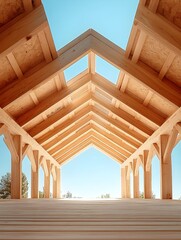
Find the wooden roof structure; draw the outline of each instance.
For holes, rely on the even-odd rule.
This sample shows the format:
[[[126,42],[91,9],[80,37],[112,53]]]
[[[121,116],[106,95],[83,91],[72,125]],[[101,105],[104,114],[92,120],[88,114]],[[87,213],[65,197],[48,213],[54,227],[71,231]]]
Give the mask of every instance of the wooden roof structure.
[[[138,160],[145,150],[152,148],[156,151],[158,147],[160,135],[169,135],[166,152],[180,139],[181,133],[181,11],[181,1],[159,0],[141,0],[137,11],[127,47],[125,51],[95,31],[90,29],[58,51],[56,51],[46,16],[40,0],[0,0],[0,128],[0,132],[14,134],[20,135],[23,141],[24,153],[30,146],[33,151],[38,150],[41,157],[50,161],[57,166],[61,165],[87,147],[93,145],[123,165],[128,166],[134,159]],[[116,85],[103,77],[96,72],[96,55],[101,57],[119,69],[120,73]],[[64,75],[64,70],[87,54],[88,56],[88,65],[86,70],[67,82]],[[10,141],[9,146],[13,148]]]

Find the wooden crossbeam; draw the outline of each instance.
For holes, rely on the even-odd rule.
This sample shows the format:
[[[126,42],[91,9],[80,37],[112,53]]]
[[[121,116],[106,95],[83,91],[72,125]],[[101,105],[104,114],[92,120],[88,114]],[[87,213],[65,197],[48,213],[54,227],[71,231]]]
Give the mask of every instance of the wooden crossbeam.
[[[23,18],[18,21],[13,25],[9,27],[1,33],[0,48],[0,55],[1,57],[6,55],[10,53],[16,47],[21,43],[21,44],[25,42],[26,42],[28,37],[32,38],[32,35],[36,34],[48,25],[45,12],[42,5],[38,7]]]
[[[136,14],[135,19],[135,24],[137,24],[137,27],[159,40],[161,42],[165,44],[166,46],[177,54],[181,54],[181,44],[180,46],[181,38],[181,34],[179,30],[171,23],[165,20],[157,14],[155,14],[148,9],[144,6],[140,5]]]

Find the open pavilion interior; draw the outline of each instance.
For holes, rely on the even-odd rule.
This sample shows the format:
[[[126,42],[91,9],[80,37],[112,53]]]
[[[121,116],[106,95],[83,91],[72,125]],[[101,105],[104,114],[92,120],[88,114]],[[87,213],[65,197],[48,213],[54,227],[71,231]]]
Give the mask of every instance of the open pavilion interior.
[[[118,239],[181,239],[181,201],[172,200],[172,174],[171,153],[176,144],[181,140],[181,0],[140,0],[127,46],[125,51],[91,28],[61,49],[56,51],[50,29],[45,12],[40,0],[0,0],[0,135],[4,135],[4,140],[11,154],[11,200],[0,200],[0,239],[85,239],[107,239],[111,240]],[[60,185],[61,166],[90,145],[94,146],[121,164],[121,175],[122,195],[120,200],[98,201],[73,201],[60,200],[61,184]],[[31,199],[21,199],[22,171],[22,161],[26,155],[30,158],[32,170],[31,185]],[[119,76],[115,85],[96,72],[96,56],[100,57],[120,70]],[[151,165],[152,157],[156,154],[160,162],[160,178],[161,200],[152,200],[151,171]],[[88,56],[88,68],[69,81],[65,80],[64,70],[85,56]],[[38,199],[38,193],[39,169],[41,165],[44,172],[44,194],[46,199]],[[144,199],[139,199],[139,175],[138,171],[140,164],[144,171]],[[134,199],[130,199],[130,172],[133,172],[133,193]],[[50,200],[50,175],[53,176],[53,199]]]

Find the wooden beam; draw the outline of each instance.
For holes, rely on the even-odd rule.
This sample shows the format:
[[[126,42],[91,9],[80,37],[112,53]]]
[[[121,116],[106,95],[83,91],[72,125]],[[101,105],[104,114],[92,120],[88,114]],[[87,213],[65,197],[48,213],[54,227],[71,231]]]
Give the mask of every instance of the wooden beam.
[[[165,121],[163,125],[152,134],[142,145],[142,146],[137,149],[123,164],[123,166],[127,165],[128,162],[132,162],[133,159],[138,158],[136,157],[140,154],[142,154],[143,150],[149,150],[149,149],[151,145],[152,144],[159,141],[159,138],[161,134],[168,134],[177,123],[181,121],[181,108],[179,108],[176,112]]]
[[[96,66],[95,58],[95,54],[92,52],[90,52],[88,56],[88,60],[89,68],[88,66],[89,70],[89,73],[94,74],[95,74]]]
[[[139,6],[135,19],[135,24],[137,24],[138,28],[145,31],[148,34],[152,36],[164,44],[176,54],[181,54],[181,44],[180,46],[181,38],[181,34],[179,30],[177,29],[175,25],[165,20],[157,14],[155,14],[148,9],[144,6]]]
[[[40,144],[44,145],[46,144],[57,137],[57,133],[58,134],[64,131],[65,131],[71,127],[75,124],[80,120],[90,113],[91,109],[91,106],[86,106],[77,113],[76,113],[74,117],[71,118],[66,120],[62,123],[46,133],[35,140]]]
[[[142,104],[135,100],[125,93],[119,91],[115,86],[115,85],[98,74],[96,72],[96,74],[92,76],[92,84],[93,84],[98,88],[102,90],[102,91],[106,93],[110,96],[126,106],[132,109],[132,110],[148,120],[152,123],[157,124],[155,125],[159,126],[163,123],[165,119],[154,112],[148,108],[142,105]]]
[[[180,135],[181,135],[181,122],[178,122],[175,126],[175,127]]]
[[[111,106],[110,104],[105,103],[105,101],[100,98],[96,96],[92,96],[92,100],[102,108],[109,110],[110,112],[114,114],[121,119],[122,119],[140,131],[145,135],[147,136],[147,137],[153,133],[153,129],[152,131],[148,126],[144,125],[141,121],[137,120],[131,115],[125,111],[121,109],[117,109],[115,106]]]
[[[88,84],[90,80],[90,76],[88,73],[87,75],[80,79],[79,79],[72,84],[67,87],[63,88],[63,90],[53,94],[47,98],[31,109],[30,109],[25,113],[16,119],[16,121],[20,126],[24,126],[35,119],[37,117],[44,113],[49,112],[47,111],[53,110],[59,107],[60,103],[65,100],[73,94],[74,94],[78,91],[79,91],[87,85],[89,85]]]
[[[14,71],[18,78],[19,79],[23,78],[23,73],[18,64],[12,52],[8,54],[7,57]]]
[[[48,159],[50,159],[52,163],[54,163],[58,168],[59,166],[59,165],[52,156],[47,153],[31,136],[16,123],[4,110],[0,108],[0,112],[1,120],[0,118],[1,123],[5,124],[12,133],[17,134],[22,136],[23,142],[27,143],[27,144],[31,145],[32,149],[35,150],[39,150],[40,154],[44,156]]]
[[[130,138],[123,133],[122,133],[113,127],[110,126],[110,124],[106,123],[96,116],[92,116],[92,121],[93,121],[110,132],[114,135],[115,135],[128,145],[132,147],[132,149],[138,149],[136,148],[140,147],[140,143],[139,143],[136,141]]]
[[[101,128],[101,125],[100,125],[95,122],[93,122],[92,126],[92,130],[93,129],[107,138],[111,141],[112,141],[122,149],[122,150],[121,154],[125,155],[127,157],[134,152],[134,149],[129,146],[123,142],[120,138],[113,134],[109,132],[109,133],[107,132],[105,128]]]
[[[159,1],[160,0],[150,0],[148,7],[148,9],[152,11],[154,13],[156,13],[157,7],[158,9]]]
[[[115,150],[113,151],[119,153],[120,157],[120,160],[121,158],[123,162],[126,158],[124,154],[122,154],[122,149],[112,141],[110,140],[106,137],[98,132],[94,130],[92,132],[92,136],[93,136],[102,143],[108,146],[109,148]]]
[[[125,52],[120,48],[99,34],[93,30],[92,31],[92,43],[91,41],[92,50],[94,53],[100,56],[112,64],[119,69],[123,71],[131,77],[139,81],[140,82],[156,94],[167,100],[171,102],[177,106],[180,107],[181,103],[181,97],[180,90],[179,88],[175,89],[170,86],[170,85],[166,83],[160,82],[159,78],[153,74],[149,71],[149,72],[144,69],[125,57]]]
[[[23,5],[26,12],[29,12],[33,10],[33,7],[32,0],[23,0]]]
[[[28,150],[27,155],[31,163],[32,171],[35,172],[37,171],[37,166],[36,162],[32,148],[29,148],[29,152]]]
[[[163,65],[159,73],[159,78],[162,80],[170,67],[173,61],[176,56],[177,55],[173,52],[170,52],[166,59],[166,60]]]
[[[46,15],[45,13],[42,5],[38,7],[23,18],[18,21],[13,25],[9,27],[1,33],[0,48],[0,55],[1,57],[6,55],[10,53],[15,48],[19,45],[23,43],[24,43],[35,34],[36,34],[46,26],[47,26],[47,22]]]
[[[45,35],[45,33],[43,30],[39,32],[38,35],[38,36],[40,43],[43,53],[46,63],[48,63],[52,61],[52,57],[50,49]]]
[[[125,124],[116,119],[113,118],[109,116],[105,113],[94,106],[92,108],[92,113],[108,123],[110,123],[112,125],[116,128],[123,132],[130,137],[139,142],[142,143],[145,141],[146,141],[146,137],[143,136],[134,130],[132,130]]]
[[[135,63],[137,63],[138,60],[141,53],[141,51],[143,47],[144,43],[146,39],[147,35],[145,32],[141,31],[139,35],[135,49],[132,57],[132,61]]]
[[[75,101],[71,105],[61,109],[54,114],[50,116],[50,117],[46,119],[42,122],[38,124],[27,132],[33,137],[36,137],[45,130],[65,117],[76,110],[77,110],[84,105],[86,105],[90,99],[90,95],[88,93],[87,95],[80,97],[82,98]]]
[[[87,54],[90,50],[90,36],[80,41],[82,42],[78,43],[70,48],[65,52],[62,51],[61,55],[56,59],[43,67],[28,77],[20,80],[17,83],[16,81],[10,84],[6,87],[0,91],[0,106],[5,109],[9,107],[26,94],[30,92],[31,90],[41,86],[56,76],[59,71],[61,72],[71,64]],[[67,46],[68,48],[71,43]],[[23,83],[26,82],[26,85]]]
[[[82,119],[78,120],[76,124],[69,128],[65,131],[64,132],[59,134],[56,138],[52,140],[43,146],[45,150],[49,151],[53,148],[55,147],[62,142],[67,138],[73,134],[73,133],[77,131],[81,128],[91,120],[91,118],[88,114],[88,116],[86,116]]]
[[[85,135],[88,136],[88,132],[91,130],[91,126],[92,125],[88,124],[81,129],[65,140],[49,151],[50,155],[51,154],[56,160],[59,153],[64,151],[64,148],[66,148],[71,144],[78,140],[80,138]]]

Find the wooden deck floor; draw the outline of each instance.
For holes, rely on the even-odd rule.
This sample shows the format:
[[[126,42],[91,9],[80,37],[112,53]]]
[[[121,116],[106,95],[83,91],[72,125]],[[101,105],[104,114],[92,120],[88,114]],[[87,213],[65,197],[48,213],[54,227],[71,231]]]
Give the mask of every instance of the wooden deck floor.
[[[170,240],[181,239],[181,201],[161,200],[104,200],[89,201],[75,200],[44,200],[12,200],[0,201],[0,239],[8,239],[19,240],[24,239],[33,240],[42,239],[46,240],[63,239],[65,240],[70,239],[89,240],[94,239],[98,240],[131,239],[138,240],[168,239]]]

